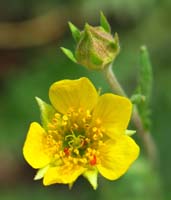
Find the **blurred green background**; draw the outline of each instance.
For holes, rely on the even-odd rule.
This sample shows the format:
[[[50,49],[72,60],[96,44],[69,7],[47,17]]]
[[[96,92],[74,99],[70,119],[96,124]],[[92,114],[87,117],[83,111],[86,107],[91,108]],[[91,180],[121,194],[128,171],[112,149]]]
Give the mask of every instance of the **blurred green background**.
[[[113,199],[122,200],[136,200],[171,199],[171,182],[170,169],[171,165],[170,146],[171,137],[169,124],[171,117],[171,55],[171,24],[170,19],[171,1],[167,0],[107,0],[103,1],[99,0],[72,0],[68,1],[56,0],[8,0],[0,2],[0,104],[0,199],[4,200],[37,199],[45,200],[88,199],[109,200]],[[146,44],[149,50],[154,74],[154,85],[151,106],[152,104],[152,134],[158,148],[160,163],[156,171],[152,170],[142,152],[140,157],[131,168],[127,174],[117,181],[111,182],[99,177],[99,186],[96,192],[93,190],[87,181],[81,178],[76,182],[72,190],[68,190],[67,186],[61,185],[56,185],[44,187],[40,181],[33,181],[33,177],[35,172],[24,160],[22,154],[22,148],[30,122],[33,121],[40,121],[39,116],[39,110],[34,98],[36,96],[40,97],[48,102],[48,90],[51,83],[58,80],[68,78],[72,79],[87,76],[94,82],[97,88],[102,86],[102,92],[110,91],[109,87],[99,72],[95,72],[89,71],[80,66],[74,64],[63,55],[59,48],[61,46],[72,49],[74,49],[74,42],[71,37],[67,23],[70,20],[81,29],[86,21],[95,26],[99,24],[99,11],[103,11],[107,17],[112,27],[112,32],[118,32],[120,38],[121,48],[121,52],[115,63],[115,73],[129,95],[134,91],[137,81],[139,65],[139,50],[140,46]],[[136,142],[140,142],[135,136]]]

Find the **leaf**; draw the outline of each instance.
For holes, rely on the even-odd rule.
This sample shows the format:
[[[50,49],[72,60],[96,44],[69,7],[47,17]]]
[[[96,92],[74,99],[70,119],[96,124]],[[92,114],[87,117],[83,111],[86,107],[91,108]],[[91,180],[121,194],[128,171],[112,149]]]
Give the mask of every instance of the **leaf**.
[[[81,34],[80,30],[73,24],[70,22],[68,22],[72,35],[75,41],[78,42],[80,40]]]
[[[132,103],[137,105],[145,101],[146,99],[147,98],[139,93],[136,93],[132,95],[130,99]]]
[[[49,122],[50,122],[54,115],[56,111],[55,110],[52,106],[44,102],[44,101],[37,97],[35,97],[40,109],[41,115],[42,124],[45,129],[46,129]]]
[[[151,63],[149,58],[149,54],[146,47],[144,46],[142,46],[140,50],[140,72],[139,83],[136,95],[139,95],[144,96],[144,101],[139,102],[139,104],[137,104],[137,107],[140,114],[143,125],[146,130],[148,130],[150,129],[151,121],[150,116],[151,112],[150,105],[150,101],[152,90],[152,85],[153,79],[152,68]]]
[[[142,46],[140,50],[140,84],[141,92],[146,98],[146,102],[149,102],[151,96],[152,88],[153,76],[152,72],[152,68],[151,63],[149,58],[149,54],[146,47],[144,46]]]
[[[110,25],[107,20],[104,14],[102,13],[104,12],[100,12],[100,23],[102,27],[103,27],[106,32],[111,33],[111,29]]]
[[[75,63],[77,63],[77,61],[72,52],[72,51],[63,47],[61,47],[61,49],[66,56]]]

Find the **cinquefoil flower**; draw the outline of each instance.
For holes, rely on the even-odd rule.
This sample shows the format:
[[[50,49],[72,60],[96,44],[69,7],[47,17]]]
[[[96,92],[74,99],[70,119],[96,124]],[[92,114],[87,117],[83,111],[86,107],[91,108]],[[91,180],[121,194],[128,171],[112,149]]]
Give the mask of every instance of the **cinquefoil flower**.
[[[35,177],[35,179],[43,178],[43,184],[48,185],[56,183],[60,183],[72,185],[77,178],[81,175],[88,179],[95,190],[97,187],[97,178],[98,172],[107,179],[114,180],[118,178],[126,172],[129,167],[137,157],[139,153],[139,148],[136,144],[133,139],[126,135],[126,129],[131,115],[132,105],[129,99],[112,94],[106,94],[99,96],[93,84],[86,78],[81,78],[77,80],[64,80],[56,82],[50,87],[49,96],[52,106],[37,98],[38,103],[40,107],[42,119],[42,126],[36,122],[31,123],[23,149],[24,156],[27,162],[34,168],[39,170]]]

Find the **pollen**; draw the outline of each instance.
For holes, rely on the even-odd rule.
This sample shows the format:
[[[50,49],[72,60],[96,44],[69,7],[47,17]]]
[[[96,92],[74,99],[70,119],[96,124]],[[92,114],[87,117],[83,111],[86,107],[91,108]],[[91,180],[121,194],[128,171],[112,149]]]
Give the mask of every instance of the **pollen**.
[[[90,161],[90,165],[93,165],[91,166],[96,165],[96,156],[94,154],[93,157]]]
[[[60,159],[63,163],[72,164],[80,164],[85,167],[91,166],[95,166],[97,163],[98,150],[99,144],[103,143],[101,140],[103,136],[100,125],[101,122],[100,119],[95,120],[95,126],[92,126],[92,115],[90,110],[84,110],[82,107],[77,110],[72,109],[74,108],[70,108],[67,114],[63,115],[56,113],[51,121],[48,125],[47,138],[46,145],[49,152],[55,156],[53,157]]]

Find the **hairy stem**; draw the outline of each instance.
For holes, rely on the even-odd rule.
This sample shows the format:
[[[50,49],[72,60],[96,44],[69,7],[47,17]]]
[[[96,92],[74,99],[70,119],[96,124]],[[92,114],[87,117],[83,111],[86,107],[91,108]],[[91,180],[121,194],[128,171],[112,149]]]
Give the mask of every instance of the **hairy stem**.
[[[139,116],[138,110],[136,106],[135,105],[133,110],[132,117],[132,121],[134,124],[137,130],[137,133],[141,140],[144,148],[147,155],[148,160],[149,159],[153,166],[156,166],[157,162],[157,149],[154,141],[152,137],[150,132],[144,129],[141,119],[140,114]],[[125,92],[118,81],[112,69],[112,65],[107,66],[109,67],[104,68],[103,72],[107,81],[111,88],[114,93],[119,95],[127,97],[127,96]]]

